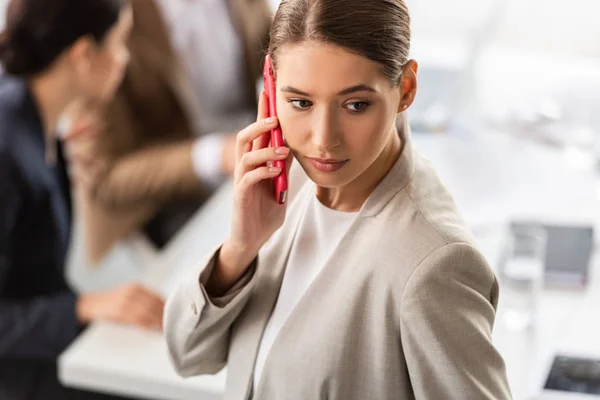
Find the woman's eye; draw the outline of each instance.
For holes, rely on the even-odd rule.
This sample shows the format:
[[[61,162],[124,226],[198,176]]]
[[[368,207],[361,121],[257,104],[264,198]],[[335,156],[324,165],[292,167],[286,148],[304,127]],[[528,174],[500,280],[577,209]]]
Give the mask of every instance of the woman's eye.
[[[370,104],[367,102],[361,101],[357,101],[359,102],[352,102],[347,104],[346,106],[350,111],[355,112],[360,112],[365,110]]]
[[[303,110],[309,108],[311,105],[312,107],[312,102],[311,102],[307,100],[289,100],[288,102],[292,104],[294,108],[301,109]]]

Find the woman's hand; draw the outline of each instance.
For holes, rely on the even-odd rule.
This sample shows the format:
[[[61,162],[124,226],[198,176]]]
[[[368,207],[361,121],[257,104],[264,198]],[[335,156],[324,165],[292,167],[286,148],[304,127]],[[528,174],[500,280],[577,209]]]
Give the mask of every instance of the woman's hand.
[[[132,325],[147,329],[156,330],[160,330],[162,326],[164,303],[163,299],[157,294],[139,284],[130,284],[110,290],[102,292],[84,294],[79,297],[77,304],[77,316],[79,321],[84,324],[99,320],[105,320]]]
[[[65,134],[62,139],[69,165],[69,173],[71,181],[74,186],[91,187],[96,180],[105,172],[108,166],[105,160],[99,158],[95,153],[97,146],[98,137],[104,134],[106,128],[98,113],[91,110],[83,111],[81,110],[77,113],[71,113],[72,121],[70,128]]]
[[[289,170],[293,159],[288,148],[269,148],[270,130],[278,126],[277,118],[267,119],[267,95],[263,92],[260,97],[257,121],[240,132],[237,137],[236,154],[237,163],[234,174],[234,200],[231,233],[221,249],[218,262],[207,285],[208,292],[214,296],[226,292],[244,273],[260,249],[271,236],[283,223],[287,206],[278,204],[275,198],[273,179],[281,173],[281,169],[270,166],[274,160],[286,160],[286,166]]]

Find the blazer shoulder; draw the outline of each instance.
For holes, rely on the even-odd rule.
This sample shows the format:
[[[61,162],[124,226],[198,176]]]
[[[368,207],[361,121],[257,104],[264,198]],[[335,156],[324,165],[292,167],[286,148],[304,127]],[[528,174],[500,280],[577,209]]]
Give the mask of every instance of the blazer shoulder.
[[[451,196],[428,161],[418,158],[414,176],[407,186],[397,193],[379,219],[378,227],[386,232],[382,243],[390,251],[381,252],[381,261],[390,267],[393,280],[407,281],[413,272],[435,259],[443,264],[454,259],[450,255],[457,251],[464,255],[469,254],[480,260],[478,264],[488,265],[478,251],[475,240]]]
[[[403,281],[396,281],[397,288],[403,303],[407,301],[430,301],[433,297],[426,294],[436,293],[434,297],[440,299],[437,304],[444,299],[452,298],[454,293],[458,293],[462,291],[472,291],[478,294],[480,299],[485,299],[486,306],[497,307],[498,286],[495,274],[483,255],[475,246],[469,243],[454,242],[441,247],[429,255],[418,265],[412,271]],[[454,301],[461,302],[456,297]]]
[[[474,244],[475,240],[468,227],[451,194],[441,180],[432,165],[428,160],[418,157],[416,161],[416,170],[413,178],[403,191],[419,216],[415,221],[423,224],[430,230],[432,234],[438,237],[441,245],[464,242]]]
[[[29,146],[28,138],[32,133],[36,135],[42,132],[32,132],[37,126],[38,122],[36,113],[32,101],[29,97],[25,84],[20,78],[16,78],[0,75],[0,154],[6,161],[9,156],[13,157],[11,161],[15,161],[15,153],[19,153]]]
[[[4,75],[0,75],[0,121],[3,121],[0,127],[0,136],[6,129],[1,129],[1,128],[10,126],[13,122],[13,117],[19,113],[19,109],[24,100],[25,94],[24,84],[17,79]]]

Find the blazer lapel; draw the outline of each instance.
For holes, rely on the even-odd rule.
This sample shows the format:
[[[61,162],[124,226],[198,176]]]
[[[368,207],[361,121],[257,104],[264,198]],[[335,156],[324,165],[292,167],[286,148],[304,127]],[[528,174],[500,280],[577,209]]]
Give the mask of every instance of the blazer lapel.
[[[405,188],[411,180],[415,172],[415,157],[413,147],[410,139],[411,133],[406,119],[404,122],[404,128],[400,130],[399,134],[403,143],[403,147],[400,155],[390,171],[374,190],[361,209],[359,217],[372,217],[377,215],[399,191]]]
[[[228,4],[233,24],[242,43],[244,55],[246,77],[246,81],[248,85],[247,92],[250,97],[249,101],[256,103],[256,81],[261,75],[262,57],[266,54],[269,30],[272,17],[268,2],[263,0],[229,0]]]
[[[254,367],[260,343],[269,318],[275,305],[291,249],[300,221],[312,192],[313,185],[307,184],[302,187],[296,201],[291,204],[288,213],[290,218],[286,220],[284,225],[260,251],[257,265],[258,283],[246,307],[248,311],[242,314],[237,322],[232,335],[238,335],[242,336],[243,348],[239,349],[239,355],[236,359],[236,363],[228,366],[228,374],[235,377],[233,398],[240,399],[248,399],[251,393],[253,378]]]
[[[167,78],[174,92],[176,97],[180,102],[188,119],[188,129],[199,129],[199,126],[194,126],[195,116],[200,108],[198,100],[194,91],[188,74],[184,71],[183,67],[178,59],[174,59],[173,67],[169,72]]]
[[[190,136],[193,128],[192,123],[198,107],[198,102],[188,75],[185,71],[172,44],[168,28],[161,10],[155,0],[133,0],[134,16],[134,29],[132,33],[132,42],[144,52],[142,63],[152,63],[154,69],[160,71],[161,77],[172,91],[187,116],[187,122]],[[146,79],[142,76],[135,77],[143,84]],[[133,71],[139,75],[147,69],[143,67],[138,71]]]

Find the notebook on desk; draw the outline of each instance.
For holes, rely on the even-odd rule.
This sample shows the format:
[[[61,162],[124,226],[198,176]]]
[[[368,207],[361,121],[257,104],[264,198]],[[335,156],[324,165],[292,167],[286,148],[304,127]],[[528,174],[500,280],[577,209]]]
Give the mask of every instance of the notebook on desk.
[[[554,359],[549,368],[545,381],[543,390],[539,400],[600,400],[600,298],[599,287],[591,288],[583,305],[577,312],[573,319],[566,329],[565,335],[558,348]]]
[[[600,398],[600,359],[579,357],[573,356],[557,355],[554,360],[547,378],[544,388],[546,390],[560,393],[563,392],[570,394],[572,393],[580,395],[595,395],[591,397]]]

